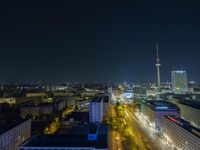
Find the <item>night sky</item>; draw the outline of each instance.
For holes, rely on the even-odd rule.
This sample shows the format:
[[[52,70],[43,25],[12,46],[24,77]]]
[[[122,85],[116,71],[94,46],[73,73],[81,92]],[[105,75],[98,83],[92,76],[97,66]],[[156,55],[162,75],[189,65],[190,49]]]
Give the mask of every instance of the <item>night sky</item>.
[[[119,2],[115,1],[111,2],[101,0],[97,1],[72,0],[58,1],[28,1],[30,0],[22,1],[6,1],[0,3],[0,69],[0,82],[23,82],[46,81],[60,81],[58,82],[73,81],[92,82],[101,81],[105,82],[109,81],[154,82],[156,79],[156,69],[155,64],[156,56],[155,43],[159,43],[161,66],[161,81],[170,81],[170,73],[174,66],[178,69],[182,68],[187,71],[189,80],[193,80],[200,81],[200,5],[197,0],[193,1],[160,0],[156,1],[151,0],[143,1],[139,0],[123,1]]]

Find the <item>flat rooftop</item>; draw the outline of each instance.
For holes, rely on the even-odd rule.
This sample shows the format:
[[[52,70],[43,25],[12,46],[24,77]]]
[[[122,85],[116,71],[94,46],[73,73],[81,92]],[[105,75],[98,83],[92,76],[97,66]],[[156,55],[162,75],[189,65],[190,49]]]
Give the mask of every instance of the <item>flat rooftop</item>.
[[[91,102],[101,102],[102,101],[102,97],[97,97],[93,98]]]
[[[176,105],[166,101],[160,100],[148,100],[150,101],[146,101],[145,104],[148,105],[151,109],[160,111],[175,110],[179,110],[179,109]]]
[[[1,120],[0,123],[0,135],[5,133],[11,129],[24,122],[28,120],[29,119],[17,119],[15,120]]]
[[[29,104],[26,104],[22,107],[20,108],[30,108],[33,107],[31,108],[37,107],[35,108],[40,107],[48,107],[53,106],[53,103],[41,103],[36,105],[28,103]]]
[[[193,134],[199,138],[200,138],[200,129],[197,128],[193,126],[187,121],[181,118],[171,115],[167,116],[165,116],[167,119],[173,122],[189,132]]]
[[[96,133],[97,129],[98,131],[98,133],[99,135],[104,134],[108,134],[108,126],[105,124],[98,124],[98,127],[96,124],[90,123],[79,123],[78,125],[65,128],[67,127],[63,126],[62,126],[57,133],[59,135],[67,135],[65,134],[74,135],[85,135],[89,134]]]
[[[31,138],[26,144],[21,147],[73,147],[79,147],[105,149],[107,149],[108,145],[107,144],[108,126],[104,124],[94,124],[91,123],[87,124],[81,124],[76,126],[71,129],[66,133],[65,134],[62,130],[60,134],[50,135],[42,135],[35,137]],[[88,134],[95,134],[98,133],[97,136],[97,140],[88,140]]]
[[[65,118],[64,121],[69,121],[72,117],[73,119],[73,121],[83,121],[84,122],[89,121],[89,113],[87,112],[73,112]]]
[[[196,109],[200,110],[200,102],[192,100],[178,100],[178,103],[191,107]]]
[[[88,136],[86,135],[40,135],[40,136],[33,138],[23,146],[21,147],[86,147],[90,148],[92,147],[102,149],[107,149],[107,135],[98,135],[98,140],[88,140]]]

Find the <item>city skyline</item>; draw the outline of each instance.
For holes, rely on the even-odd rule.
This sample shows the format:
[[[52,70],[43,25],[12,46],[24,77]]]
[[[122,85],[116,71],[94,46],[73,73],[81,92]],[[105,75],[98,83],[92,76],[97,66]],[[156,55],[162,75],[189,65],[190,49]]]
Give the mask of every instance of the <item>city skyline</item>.
[[[137,82],[156,82],[156,72],[155,63],[156,55],[155,44],[159,43],[159,52],[162,62],[161,73],[161,82],[170,81],[170,75],[175,65],[176,69],[182,68],[188,72],[188,80],[200,81],[198,68],[200,64],[199,58],[200,40],[198,28],[200,24],[199,18],[200,16],[199,3],[193,1],[169,2],[161,2],[157,1],[147,2],[136,2],[132,1],[127,3],[95,2],[86,3],[66,2],[61,3],[52,1],[46,3],[42,1],[39,4],[30,2],[25,2],[14,3],[2,2],[0,15],[2,19],[0,26],[0,34],[1,68],[0,83],[19,82],[52,81],[64,82],[68,81],[89,82],[112,82],[116,81]]]
[[[148,0],[138,1],[134,0],[124,1],[108,1],[104,0],[98,1],[91,0],[87,1],[71,1],[45,0],[33,1],[22,0],[18,1],[0,1],[0,120],[0,150],[106,150],[200,150],[200,73],[199,69],[200,47],[200,2],[193,0],[170,0],[166,1],[154,0]]]

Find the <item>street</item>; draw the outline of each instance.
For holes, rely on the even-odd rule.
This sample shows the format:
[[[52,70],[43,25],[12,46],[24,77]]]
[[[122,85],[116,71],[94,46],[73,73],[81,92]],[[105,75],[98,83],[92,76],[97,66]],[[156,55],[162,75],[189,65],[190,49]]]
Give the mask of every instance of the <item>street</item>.
[[[111,150],[123,150],[122,145],[122,141],[120,140],[122,140],[118,132],[110,128],[109,127],[108,140],[108,149]],[[114,117],[116,117],[116,112],[114,106],[111,104],[109,104],[109,116]]]
[[[138,112],[135,112],[131,111],[131,107],[130,109],[127,105],[127,107],[124,107],[125,115],[126,113],[127,120],[129,120],[132,126],[133,131],[138,137],[136,142],[139,143],[139,147],[141,150],[145,149],[160,150],[169,150],[168,146],[167,146],[162,138],[150,127],[148,125],[141,116]]]
[[[144,118],[140,113],[133,110],[129,105],[124,104],[122,105],[124,112],[124,120],[126,124],[126,128],[124,129],[128,131],[131,136],[132,134],[134,140],[133,143],[137,146],[132,148],[134,149],[147,150],[170,150],[163,138],[162,140],[160,135],[154,131],[154,129],[150,127]],[[117,116],[113,105],[110,105],[109,109],[111,109],[111,115]],[[113,98],[116,99],[118,96],[122,102],[124,101],[125,103],[125,99],[121,95],[117,96],[113,94]],[[112,142],[115,142],[116,144],[116,140],[112,139],[111,143]],[[111,133],[109,134],[113,134],[115,133]],[[115,147],[114,147],[112,148],[117,148]],[[122,140],[121,143],[123,142]]]

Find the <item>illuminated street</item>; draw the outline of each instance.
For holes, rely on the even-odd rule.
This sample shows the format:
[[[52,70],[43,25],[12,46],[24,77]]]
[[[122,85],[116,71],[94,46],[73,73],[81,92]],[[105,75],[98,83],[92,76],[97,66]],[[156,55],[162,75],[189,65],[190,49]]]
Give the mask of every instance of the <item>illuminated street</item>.
[[[110,128],[109,129],[108,137],[108,141],[109,145],[108,146],[109,150],[122,150],[122,146],[121,142],[122,144],[121,139],[122,141],[121,137],[120,137],[118,132]],[[111,104],[109,104],[109,116],[114,117],[116,117],[116,112],[114,106]]]
[[[127,126],[131,128],[129,129],[131,129],[134,136],[135,143],[137,144],[138,148],[142,150],[146,148],[145,147],[144,143],[143,143],[141,138],[142,138],[141,134],[142,135],[140,131],[137,123],[136,120],[130,112],[126,107],[124,107],[125,115],[125,117],[124,117],[127,123]]]
[[[169,149],[164,140],[157,134],[155,132],[147,123],[144,119],[140,114],[141,113],[135,112],[132,109],[132,108],[127,105],[122,105],[125,113],[124,119],[126,123],[127,127],[125,128],[129,129],[132,134],[134,138],[134,143],[136,144],[136,148],[139,149],[143,150],[145,149],[154,150],[158,149],[159,150],[169,150]],[[121,102],[125,102],[125,100],[121,94],[119,97],[119,98]],[[118,96],[114,97],[115,98]]]
[[[164,150],[169,150],[168,146],[167,146],[162,138],[157,134],[156,134],[154,130],[148,126],[148,125],[139,114],[140,113],[133,113],[133,111],[131,111],[129,107],[124,107],[124,109],[126,113],[127,120],[129,120],[132,124],[132,128],[135,133],[138,137],[136,142],[140,144],[139,145],[140,149],[146,149],[144,148],[155,150],[155,149]]]
[[[169,150],[169,148],[166,144],[166,143],[161,137],[161,136],[156,133],[153,128],[149,127],[149,126],[146,121],[142,118],[140,114],[136,112],[135,114],[138,119],[137,121],[139,125],[140,123],[140,128],[142,129],[145,135],[147,135],[149,140],[157,149],[162,150]]]

